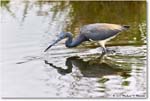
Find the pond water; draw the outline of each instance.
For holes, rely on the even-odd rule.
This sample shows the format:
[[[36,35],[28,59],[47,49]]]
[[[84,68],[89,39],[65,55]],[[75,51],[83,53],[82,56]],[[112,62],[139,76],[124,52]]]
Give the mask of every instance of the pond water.
[[[1,41],[0,39],[1,47],[1,58],[0,62],[2,69],[2,97],[5,98],[143,98],[147,97],[147,57],[146,34],[147,36],[146,27],[146,1],[129,1],[123,2],[119,1],[113,2],[100,2],[96,1],[92,2],[78,2],[62,2],[30,1],[20,1],[12,0],[10,1],[2,1],[0,10],[1,14]],[[115,38],[108,42],[106,46],[111,50],[115,50],[115,53],[110,53],[104,56],[101,55],[101,48],[94,42],[86,42],[79,46],[74,48],[66,48],[64,44],[65,40],[60,42],[49,50],[48,52],[44,53],[45,48],[56,38],[61,31],[70,31],[76,36],[82,26],[91,23],[112,23],[126,25],[130,25],[130,30],[121,33]]]

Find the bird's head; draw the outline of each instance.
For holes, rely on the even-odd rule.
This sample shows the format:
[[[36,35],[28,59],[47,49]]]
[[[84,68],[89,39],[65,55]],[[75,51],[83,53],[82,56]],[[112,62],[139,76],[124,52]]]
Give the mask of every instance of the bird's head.
[[[68,36],[68,34],[71,34],[68,32],[61,32],[58,36],[58,38],[53,42],[51,42],[53,43],[49,45],[44,51],[45,52],[50,48],[60,41]]]

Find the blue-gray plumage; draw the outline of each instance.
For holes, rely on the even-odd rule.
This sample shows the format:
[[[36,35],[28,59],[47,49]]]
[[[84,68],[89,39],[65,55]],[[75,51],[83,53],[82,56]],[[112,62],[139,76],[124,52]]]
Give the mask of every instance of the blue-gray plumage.
[[[59,41],[65,38],[68,38],[65,44],[67,48],[75,47],[81,44],[82,42],[87,41],[98,41],[102,47],[103,49],[103,53],[106,53],[105,43],[116,36],[117,34],[118,36],[118,33],[128,29],[130,27],[127,25],[119,25],[115,24],[101,23],[94,23],[96,24],[91,24],[83,26],[80,30],[80,32],[78,36],[74,39],[73,40],[73,35],[69,32],[61,32],[57,40],[55,40],[46,50],[45,48],[45,52]]]

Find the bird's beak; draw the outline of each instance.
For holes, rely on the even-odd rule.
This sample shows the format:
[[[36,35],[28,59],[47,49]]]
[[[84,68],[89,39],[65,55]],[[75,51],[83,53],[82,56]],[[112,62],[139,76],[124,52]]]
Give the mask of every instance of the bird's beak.
[[[45,52],[50,48],[60,41],[60,40],[64,39],[60,37],[56,40],[43,51]]]

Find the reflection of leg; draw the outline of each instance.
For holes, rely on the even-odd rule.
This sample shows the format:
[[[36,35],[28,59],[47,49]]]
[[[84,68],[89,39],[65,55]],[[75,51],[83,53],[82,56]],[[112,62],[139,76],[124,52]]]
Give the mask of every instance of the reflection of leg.
[[[103,53],[99,56],[101,57],[96,58],[100,60],[100,62],[101,62],[106,54],[107,53]]]

